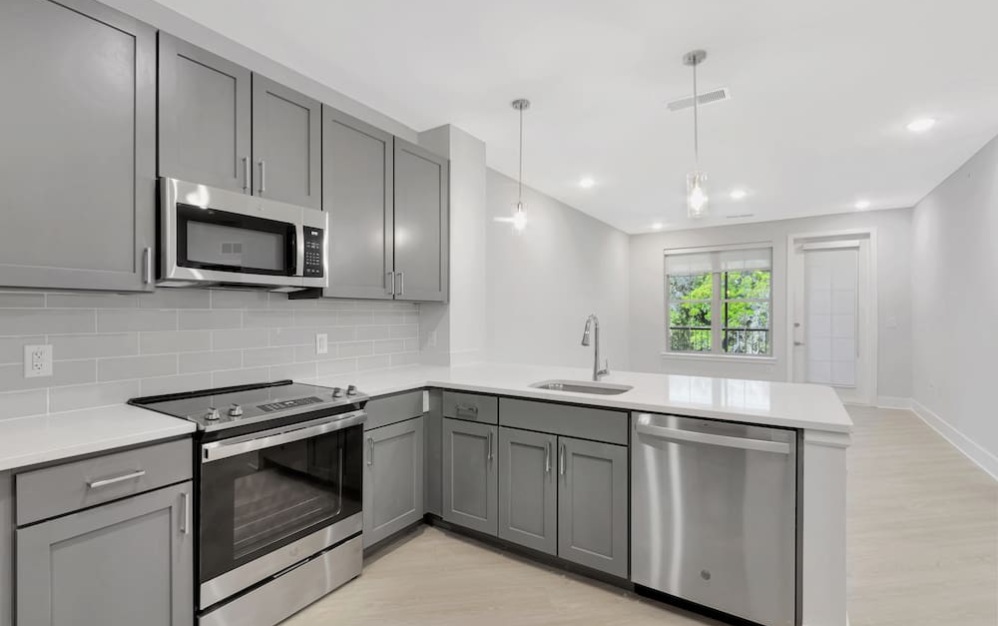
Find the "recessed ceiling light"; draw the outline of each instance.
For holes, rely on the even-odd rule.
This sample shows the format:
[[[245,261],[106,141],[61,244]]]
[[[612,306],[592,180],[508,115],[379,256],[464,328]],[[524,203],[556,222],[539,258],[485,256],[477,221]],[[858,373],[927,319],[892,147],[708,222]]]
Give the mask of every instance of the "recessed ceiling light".
[[[912,121],[906,126],[908,130],[915,133],[922,133],[929,130],[936,124],[936,120],[932,118],[920,118]]]
[[[662,229],[664,225],[660,222],[656,222],[651,225],[651,226],[653,230],[660,230]]]
[[[871,207],[871,201],[865,199],[861,199],[856,202],[854,206],[858,210],[865,210]]]
[[[745,198],[748,194],[746,190],[738,188],[740,189],[735,189],[731,191],[729,195],[732,200],[741,200]]]
[[[579,186],[584,189],[592,188],[595,184],[595,180],[590,177],[583,177],[579,182]]]

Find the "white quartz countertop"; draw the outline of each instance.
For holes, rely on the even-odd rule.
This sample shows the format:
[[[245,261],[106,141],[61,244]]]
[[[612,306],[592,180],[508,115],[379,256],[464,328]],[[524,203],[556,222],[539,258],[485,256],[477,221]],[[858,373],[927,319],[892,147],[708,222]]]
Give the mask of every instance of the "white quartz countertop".
[[[180,436],[194,432],[195,423],[124,404],[53,414],[0,420],[0,471],[60,460]]]
[[[818,385],[631,372],[614,372],[602,378],[601,382],[629,385],[634,388],[619,395],[598,395],[533,388],[530,384],[553,379],[591,380],[591,370],[579,368],[494,364],[473,364],[452,367],[416,366],[365,374],[346,374],[303,381],[330,386],[356,384],[361,391],[375,397],[425,387],[513,396],[636,411],[671,413],[754,424],[846,433],[851,432],[852,422],[833,388]]]

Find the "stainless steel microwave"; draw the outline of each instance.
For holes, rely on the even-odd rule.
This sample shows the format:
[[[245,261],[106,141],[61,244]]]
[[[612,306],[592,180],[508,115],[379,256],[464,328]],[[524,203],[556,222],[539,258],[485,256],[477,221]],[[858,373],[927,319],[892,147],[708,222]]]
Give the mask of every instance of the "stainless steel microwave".
[[[327,243],[328,215],[321,211],[170,178],[162,178],[160,193],[158,286],[252,286],[287,292],[327,286]]]

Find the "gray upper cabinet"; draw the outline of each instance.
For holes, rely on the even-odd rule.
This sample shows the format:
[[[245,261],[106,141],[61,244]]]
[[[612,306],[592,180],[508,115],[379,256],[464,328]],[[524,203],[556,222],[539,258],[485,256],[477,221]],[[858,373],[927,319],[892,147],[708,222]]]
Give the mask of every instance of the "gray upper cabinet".
[[[0,100],[0,212],[4,216],[0,237],[0,286],[137,291],[153,289],[144,269],[154,246],[156,106],[156,34],[153,28],[91,0],[5,0],[0,3],[0,71],[8,95]]]
[[[364,547],[368,547],[421,520],[424,512],[423,489],[424,484],[423,471],[423,419],[421,417],[366,431],[366,438],[363,510],[364,522]]]
[[[552,555],[557,554],[557,486],[555,461],[557,436],[508,428],[499,428],[499,537],[506,540]]]
[[[561,558],[623,578],[629,575],[628,554],[628,447],[564,437],[559,437],[559,474],[558,553]]]
[[[321,108],[319,102],[255,73],[252,80],[253,178],[253,194],[293,204],[317,209],[321,209]]]
[[[329,107],[323,106],[323,196],[322,209],[330,214],[329,247],[329,285],[323,294],[328,297],[391,299],[394,267],[394,152],[392,135]]]
[[[159,32],[159,175],[190,181],[237,192],[249,192],[252,183],[251,166],[251,72],[247,69],[165,33]]]
[[[407,141],[395,138],[394,212],[395,224],[395,270],[397,274],[396,299],[420,301],[446,301],[448,296],[449,178],[449,161]]]
[[[497,466],[496,451],[497,427],[493,425],[443,418],[443,520],[493,536],[498,534]]]
[[[193,621],[193,534],[187,504],[191,497],[191,483],[187,482],[86,510],[18,530],[16,534],[17,551],[16,584],[18,626],[100,626],[134,624],[149,626],[189,626]]]

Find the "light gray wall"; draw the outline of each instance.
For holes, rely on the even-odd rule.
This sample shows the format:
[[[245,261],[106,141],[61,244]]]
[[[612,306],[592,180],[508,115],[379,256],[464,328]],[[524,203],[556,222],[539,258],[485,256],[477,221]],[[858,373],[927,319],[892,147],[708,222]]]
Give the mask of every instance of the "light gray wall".
[[[632,236],[630,250],[630,366],[636,371],[659,372],[770,380],[788,380],[788,365],[786,361],[784,339],[786,328],[787,277],[787,243],[788,235],[865,228],[876,228],[878,247],[878,396],[907,398],[911,396],[911,294],[909,277],[911,209],[898,209],[669,232]],[[668,249],[739,244],[746,243],[772,244],[773,249],[773,360],[761,362],[702,360],[663,357],[665,338],[664,252]]]
[[[998,414],[994,402],[995,370],[994,359],[998,349],[998,294],[994,281],[998,273],[998,141],[996,137],[914,208],[912,245],[913,323],[913,398],[943,423],[937,425],[966,452],[998,475]]]
[[[627,370],[628,304],[628,235],[528,187],[524,187],[524,200],[528,217],[527,229],[517,234],[509,223],[496,222],[494,218],[511,216],[517,200],[517,186],[515,181],[489,168],[487,174],[487,253],[488,353],[491,360],[501,362],[564,365],[587,367],[592,365],[592,349],[580,346],[584,323],[588,314],[595,313],[600,316],[603,354],[610,362],[611,369]]]
[[[325,85],[309,78],[186,17],[152,0],[101,0],[106,4],[142,21],[254,71],[382,129],[412,142],[416,142],[416,131],[336,90],[333,86]]]
[[[138,396],[289,378],[299,379],[412,364],[418,361],[418,308],[414,303],[322,299],[291,301],[284,295],[253,291],[162,289],[152,294],[62,293],[32,291],[0,292],[0,419],[114,404]],[[23,344],[53,344],[54,368],[53,377],[23,378]],[[326,355],[315,354],[315,333],[327,333],[330,347]]]

